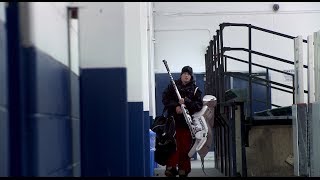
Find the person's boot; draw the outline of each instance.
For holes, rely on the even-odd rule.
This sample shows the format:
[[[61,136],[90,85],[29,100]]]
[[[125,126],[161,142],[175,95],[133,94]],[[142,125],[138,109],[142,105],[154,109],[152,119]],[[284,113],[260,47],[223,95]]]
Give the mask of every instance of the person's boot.
[[[176,168],[171,167],[167,167],[165,171],[165,175],[168,177],[176,177],[178,173]]]
[[[180,170],[178,171],[179,177],[188,177],[188,175],[185,170]]]

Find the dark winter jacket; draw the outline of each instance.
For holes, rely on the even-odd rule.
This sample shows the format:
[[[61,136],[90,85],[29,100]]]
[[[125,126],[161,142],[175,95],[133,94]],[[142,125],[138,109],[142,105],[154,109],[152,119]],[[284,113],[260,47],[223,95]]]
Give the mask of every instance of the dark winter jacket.
[[[190,115],[192,115],[196,112],[200,111],[203,105],[203,103],[201,97],[202,92],[198,88],[195,94],[194,93],[197,86],[196,85],[194,81],[192,81],[185,85],[183,85],[181,79],[177,80],[175,80],[175,83],[178,89],[181,96],[181,97],[185,99],[185,104],[188,110]],[[183,114],[177,114],[176,111],[176,107],[180,105],[179,102],[177,95],[173,86],[171,82],[163,93],[162,96],[162,101],[164,105],[168,112],[168,116],[174,115],[172,116],[174,116],[176,128],[188,128],[188,126],[184,118]]]

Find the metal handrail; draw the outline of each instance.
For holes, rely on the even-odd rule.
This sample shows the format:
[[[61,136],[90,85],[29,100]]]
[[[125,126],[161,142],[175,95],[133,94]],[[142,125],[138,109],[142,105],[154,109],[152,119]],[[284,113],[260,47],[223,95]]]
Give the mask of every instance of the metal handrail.
[[[248,27],[258,30],[272,34],[276,35],[290,39],[292,39],[296,38],[296,37],[281,33],[274,31],[259,27],[249,24],[241,23],[221,23],[220,26],[221,27],[223,28],[229,26],[237,26]],[[307,40],[303,39],[303,42],[306,43],[307,43]]]
[[[238,48],[224,47],[223,50],[225,51],[229,51],[233,50],[238,51],[242,51],[251,52],[251,53],[266,57],[272,59],[280,61],[286,63],[294,65],[293,64],[295,63],[292,61],[281,58],[270,55],[256,51],[247,49],[248,48]],[[308,66],[307,65],[303,65],[304,68],[308,68]]]
[[[271,70],[277,72],[292,76],[293,76],[295,75],[287,72],[272,68],[258,64],[254,63],[252,63],[252,65],[263,68]],[[240,58],[231,57],[233,56],[224,55],[224,57],[228,57],[227,58],[235,60],[241,62],[248,63],[247,61],[239,59]]]

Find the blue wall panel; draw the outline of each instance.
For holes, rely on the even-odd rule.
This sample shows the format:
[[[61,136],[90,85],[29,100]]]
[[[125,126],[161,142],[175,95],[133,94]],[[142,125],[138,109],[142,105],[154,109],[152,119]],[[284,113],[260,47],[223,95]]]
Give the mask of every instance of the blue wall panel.
[[[144,138],[145,140],[144,131],[144,120],[143,107],[143,103],[141,102],[128,102],[129,127],[129,133],[130,141],[129,139],[130,144],[129,148],[130,156],[130,176],[144,176],[145,174],[145,150]]]
[[[34,128],[33,133],[32,144],[34,144],[33,150],[34,156],[33,162],[35,166],[33,172],[38,176],[56,176],[57,174],[62,175],[61,173],[63,172],[63,176],[72,176],[72,170],[68,166],[72,165],[72,161],[71,146],[72,144],[70,136],[70,118],[59,117],[57,116],[35,115],[31,116],[29,120],[34,123],[33,128]]]
[[[8,165],[9,157],[9,153],[8,130],[9,126],[8,121],[8,105],[7,100],[8,96],[7,92],[8,88],[7,79],[7,45],[6,30],[4,22],[0,20],[0,176],[8,176],[9,174],[9,163]]]
[[[0,109],[0,177],[7,176],[9,175],[9,163],[8,165],[9,159],[9,153],[8,132],[8,124],[7,119],[8,121],[7,111],[3,109]]]
[[[81,103],[80,107],[81,119],[81,172],[82,176],[129,176],[129,132],[127,92],[126,68],[102,68],[100,69],[82,69],[80,75],[80,95]]]
[[[72,147],[72,134],[71,130],[72,124],[70,114],[70,69],[45,53],[33,47],[22,49],[22,55],[24,66],[24,91],[25,95],[24,97],[25,109],[24,109],[26,121],[25,132],[25,138],[24,147],[26,147],[24,154],[25,160],[28,167],[24,167],[27,175],[36,176],[72,176]]]
[[[70,115],[70,97],[69,90],[70,92],[69,83],[70,83],[69,76],[69,71],[68,67],[67,67],[43,52],[36,50],[35,53],[36,57],[30,57],[31,62],[30,63],[35,65],[30,67],[29,73],[34,79],[33,83],[34,87],[31,87],[30,92],[31,97],[36,101],[33,104],[33,109],[30,109],[30,112],[45,113],[56,115]],[[36,69],[31,69],[34,67]]]
[[[150,126],[149,111],[144,111],[144,131],[145,139],[144,143],[145,147],[145,176],[150,176],[150,170],[151,166],[150,161],[150,139],[149,132]]]

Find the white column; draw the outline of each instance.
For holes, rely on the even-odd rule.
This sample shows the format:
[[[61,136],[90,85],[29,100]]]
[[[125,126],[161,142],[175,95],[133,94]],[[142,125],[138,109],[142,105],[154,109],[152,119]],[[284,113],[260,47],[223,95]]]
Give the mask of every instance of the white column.
[[[148,8],[147,2],[140,2],[140,24],[141,30],[140,28],[141,38],[141,53],[142,73],[142,83],[143,103],[143,110],[145,111],[149,111],[149,71],[148,66],[149,68],[148,53],[148,31],[147,33],[148,25]]]
[[[140,2],[125,2],[125,58],[127,65],[127,77],[128,83],[127,85],[128,89],[127,94],[128,92],[128,102],[143,102],[143,94],[142,62],[141,37],[140,14]]]
[[[150,116],[154,117],[156,116],[155,103],[155,83],[154,64],[154,26],[153,7],[153,2],[148,2],[148,50],[149,68],[149,75],[148,73],[149,79],[149,112]]]
[[[314,36],[310,35],[307,40],[308,40],[308,73],[308,103],[313,103],[315,100],[315,93],[314,70],[314,44],[313,37]]]
[[[295,86],[295,100],[294,104],[303,103],[304,103],[304,92],[303,73],[303,57],[302,36],[298,36],[298,37],[294,39],[294,58],[295,76],[294,80]]]

